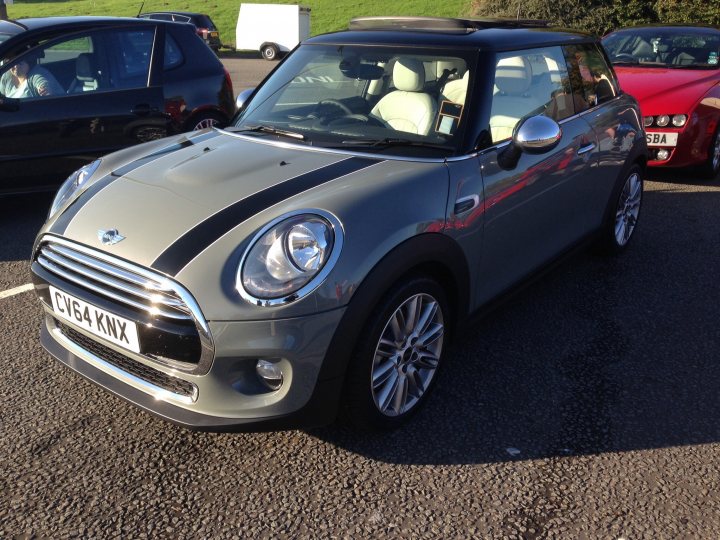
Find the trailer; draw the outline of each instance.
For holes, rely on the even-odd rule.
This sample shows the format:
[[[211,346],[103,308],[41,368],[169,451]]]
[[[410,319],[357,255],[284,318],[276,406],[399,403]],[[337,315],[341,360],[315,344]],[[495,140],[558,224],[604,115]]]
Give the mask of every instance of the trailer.
[[[297,5],[265,4],[241,3],[236,28],[236,50],[258,50],[266,60],[276,60],[280,54],[290,51],[301,41],[309,37],[310,33],[310,8]]]

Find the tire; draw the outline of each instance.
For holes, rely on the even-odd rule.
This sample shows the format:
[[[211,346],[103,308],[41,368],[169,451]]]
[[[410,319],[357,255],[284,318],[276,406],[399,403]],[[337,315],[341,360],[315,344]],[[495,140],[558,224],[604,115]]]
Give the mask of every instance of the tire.
[[[716,131],[710,143],[708,159],[701,169],[701,175],[706,178],[713,179],[717,176],[720,171],[720,126]]]
[[[279,50],[277,46],[273,44],[267,44],[262,47],[260,51],[264,59],[269,61],[273,61],[278,58]]]
[[[357,428],[367,430],[384,430],[397,428],[415,414],[426,401],[436,381],[448,335],[451,316],[445,292],[437,282],[426,277],[418,276],[397,284],[381,300],[370,315],[361,333],[345,379],[342,417]],[[398,320],[408,320],[408,324],[393,326]],[[413,313],[420,314],[415,317],[407,317]]]
[[[601,231],[599,246],[602,253],[609,255],[619,254],[627,248],[634,234],[639,219],[642,203],[643,187],[642,170],[640,166],[635,164],[621,177],[614,192],[609,206],[605,223]]]
[[[192,116],[188,121],[186,125],[188,131],[194,131],[211,127],[224,125],[226,123],[226,119],[219,113],[212,111],[203,111]]]

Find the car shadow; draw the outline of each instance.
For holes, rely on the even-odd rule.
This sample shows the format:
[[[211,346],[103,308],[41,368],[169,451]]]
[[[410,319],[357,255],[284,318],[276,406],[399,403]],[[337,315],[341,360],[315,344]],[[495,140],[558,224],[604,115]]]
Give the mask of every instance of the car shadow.
[[[29,260],[31,256],[32,246],[37,233],[47,218],[48,213],[54,194],[50,193],[40,193],[0,198],[0,237],[4,246],[0,250],[0,261],[10,261]]]
[[[587,251],[575,255],[458,336],[447,357],[448,362],[426,407],[408,424],[397,431],[378,434],[359,433],[341,425],[307,431],[314,437],[379,461],[403,464],[475,464],[641,450],[720,442],[720,341],[718,300],[720,296],[720,191],[686,193],[663,187],[645,192],[641,225],[630,249],[619,258],[604,258]]]

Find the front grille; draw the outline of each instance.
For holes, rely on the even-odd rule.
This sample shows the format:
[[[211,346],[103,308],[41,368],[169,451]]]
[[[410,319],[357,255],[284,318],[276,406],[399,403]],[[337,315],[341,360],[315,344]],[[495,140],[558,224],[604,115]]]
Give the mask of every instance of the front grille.
[[[154,386],[180,396],[195,399],[197,395],[197,388],[191,383],[182,379],[170,376],[162,372],[147,366],[112,349],[101,344],[55,319],[56,326],[65,337],[83,349],[89,352],[115,367]]]
[[[144,268],[122,261],[103,253],[58,239],[43,242],[36,256],[37,263],[52,274],[108,299],[145,312],[154,317],[160,317],[173,320],[194,320],[192,310],[183,297],[179,287],[171,281]]]

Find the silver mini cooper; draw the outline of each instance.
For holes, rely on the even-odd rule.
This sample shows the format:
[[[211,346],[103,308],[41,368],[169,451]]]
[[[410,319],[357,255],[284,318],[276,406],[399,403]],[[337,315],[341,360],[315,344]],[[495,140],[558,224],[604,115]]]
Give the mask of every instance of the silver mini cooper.
[[[60,189],[34,247],[32,269],[35,287],[45,311],[41,342],[52,355],[86,377],[144,409],[181,425],[205,429],[266,428],[328,423],[340,414],[362,428],[392,428],[404,422],[428,399],[453,332],[475,312],[571,248],[591,239],[613,254],[628,246],[639,218],[647,150],[636,100],[619,90],[616,77],[596,39],[588,35],[550,29],[540,23],[418,18],[353,19],[348,31],[311,38],[289,55],[258,88],[238,97],[240,111],[230,128],[207,130],[159,140],[114,153],[81,168]]]

